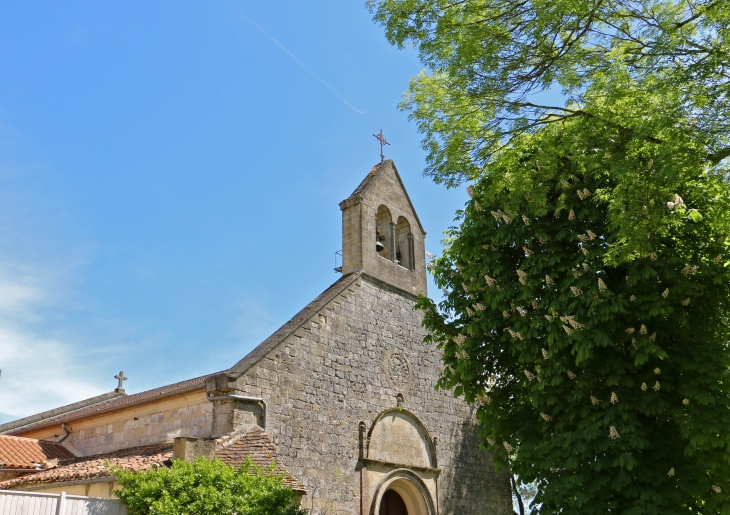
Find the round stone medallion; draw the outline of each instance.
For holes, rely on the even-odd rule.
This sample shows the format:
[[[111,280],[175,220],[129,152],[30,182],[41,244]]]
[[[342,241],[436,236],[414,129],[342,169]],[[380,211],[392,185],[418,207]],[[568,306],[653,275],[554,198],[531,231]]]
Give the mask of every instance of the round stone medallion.
[[[389,384],[395,389],[402,392],[406,392],[410,389],[412,380],[412,369],[410,364],[405,355],[401,352],[395,349],[390,349],[385,354],[383,360],[383,371]]]

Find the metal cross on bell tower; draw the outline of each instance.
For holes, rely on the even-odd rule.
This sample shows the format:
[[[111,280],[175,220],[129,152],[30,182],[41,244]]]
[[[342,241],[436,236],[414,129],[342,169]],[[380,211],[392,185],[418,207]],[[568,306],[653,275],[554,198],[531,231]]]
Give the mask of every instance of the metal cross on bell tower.
[[[119,393],[125,393],[125,389],[123,387],[123,381],[126,381],[128,378],[124,376],[123,370],[118,373],[120,374],[114,376],[115,379],[118,379],[118,386],[115,391]]]
[[[373,134],[374,137],[378,140],[380,144],[381,152],[380,156],[381,158],[381,162],[383,162],[385,157],[383,151],[384,145],[389,145],[391,144],[387,141],[383,135],[382,128],[379,133],[380,134]]]

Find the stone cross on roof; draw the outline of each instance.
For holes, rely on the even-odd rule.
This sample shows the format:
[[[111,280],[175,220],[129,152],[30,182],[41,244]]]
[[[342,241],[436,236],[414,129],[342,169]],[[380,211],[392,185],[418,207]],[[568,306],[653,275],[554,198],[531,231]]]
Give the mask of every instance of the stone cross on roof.
[[[123,370],[118,373],[120,374],[114,376],[115,379],[118,379],[118,386],[115,391],[119,392],[120,393],[125,393],[125,391],[123,387],[123,381],[127,380],[128,378],[124,376]]]

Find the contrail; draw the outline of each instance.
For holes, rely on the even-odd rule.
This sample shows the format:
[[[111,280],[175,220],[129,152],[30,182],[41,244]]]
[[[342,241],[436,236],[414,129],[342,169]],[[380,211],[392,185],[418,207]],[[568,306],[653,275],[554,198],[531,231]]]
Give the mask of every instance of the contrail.
[[[256,28],[283,51],[288,55],[302,68],[309,74],[333,93],[347,106],[358,114],[365,114],[365,112],[355,107],[334,87],[312,70],[280,42],[266,31],[265,29],[239,11],[232,5],[229,4],[232,10],[241,17]]]

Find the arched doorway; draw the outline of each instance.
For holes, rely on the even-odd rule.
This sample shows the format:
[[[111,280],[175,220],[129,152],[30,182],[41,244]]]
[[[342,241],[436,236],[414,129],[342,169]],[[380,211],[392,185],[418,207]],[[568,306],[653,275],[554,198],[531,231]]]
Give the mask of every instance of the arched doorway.
[[[370,515],[436,515],[436,511],[427,488],[420,478],[411,471],[404,469],[398,469],[387,475],[381,483],[375,494]]]
[[[402,497],[394,490],[391,489],[386,491],[381,500],[379,512],[379,515],[409,515],[406,505]]]

